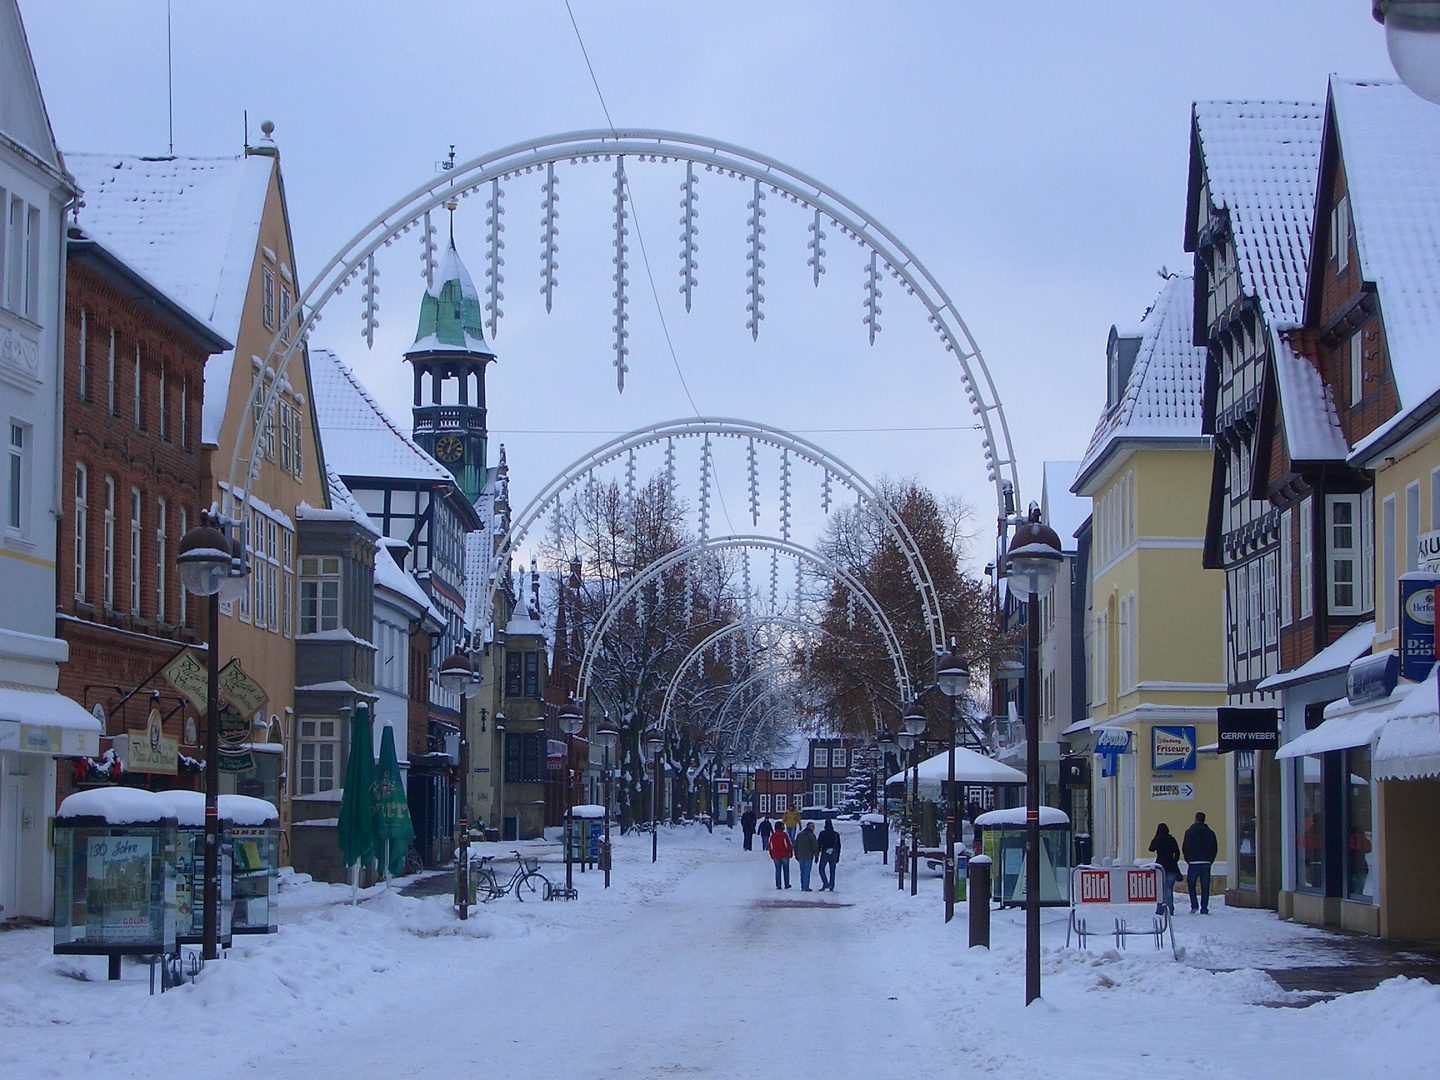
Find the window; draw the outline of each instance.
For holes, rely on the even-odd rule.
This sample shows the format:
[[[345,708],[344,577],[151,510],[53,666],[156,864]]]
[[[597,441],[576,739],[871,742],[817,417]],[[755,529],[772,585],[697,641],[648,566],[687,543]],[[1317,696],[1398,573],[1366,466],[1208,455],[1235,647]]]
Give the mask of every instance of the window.
[[[180,399],[180,417],[181,435],[180,444],[182,449],[189,450],[188,405],[188,377],[182,377],[182,385]]]
[[[282,547],[284,584],[283,589],[283,633],[286,638],[292,637],[293,629],[294,579],[293,549],[294,545],[294,535],[289,529],[282,529]]]
[[[24,492],[27,469],[27,426],[12,420],[9,426],[6,524],[11,532],[22,533],[25,522]]]
[[[846,762],[847,752],[845,748],[833,748],[831,751],[831,767],[837,769],[845,768]]]
[[[297,481],[303,480],[302,427],[303,413],[297,409],[293,418],[292,427],[294,476]]]
[[[133,387],[133,425],[137,431],[143,430],[142,397],[142,373],[140,348],[137,343],[135,353]]]
[[[773,796],[774,812],[778,814],[782,813],[786,810],[787,798],[786,794],[776,794]]]
[[[1417,480],[1406,487],[1405,551],[1404,562],[1406,572],[1413,572],[1419,569],[1418,558],[1420,527],[1420,485]]]
[[[262,309],[263,321],[266,329],[275,330],[275,273],[269,266],[262,266]]]
[[[1346,801],[1345,808],[1346,834],[1345,857],[1347,898],[1354,901],[1371,902],[1375,895],[1373,867],[1373,820],[1371,796],[1371,749],[1368,745],[1344,751],[1346,782]]]
[[[1362,493],[1360,499],[1360,563],[1361,611],[1373,612],[1375,607],[1374,586],[1374,491],[1372,487]]]
[[[79,364],[77,384],[77,392],[80,399],[85,401],[88,397],[88,360],[87,356],[88,336],[88,313],[82,309],[80,313],[80,324],[78,346],[78,358]]]
[[[1331,257],[1336,260],[1337,274],[1345,272],[1348,266],[1351,222],[1349,212],[1348,195],[1340,197],[1332,209],[1331,218]]]
[[[1382,505],[1382,533],[1381,544],[1383,576],[1381,588],[1385,615],[1381,630],[1395,629],[1397,622],[1398,595],[1395,546],[1396,540],[1396,501],[1393,495],[1385,498]]]
[[[1313,613],[1314,557],[1313,501],[1308,497],[1300,503],[1299,522],[1299,595],[1300,608],[1299,617],[1303,619],[1311,617]]]
[[[302,557],[300,591],[300,633],[305,634],[337,629],[339,624],[340,559],[336,557]]]
[[[1279,606],[1276,557],[1273,552],[1264,556],[1262,560],[1263,578],[1263,612],[1264,642],[1266,646],[1275,646],[1278,642],[1278,632],[1277,619]]]
[[[249,599],[248,608],[242,610],[242,614],[248,614],[256,627],[264,628],[266,611],[265,602],[265,583],[266,571],[263,558],[263,550],[265,538],[264,527],[264,520],[257,511],[252,508],[249,528],[246,537],[247,549],[250,553],[250,574],[247,590]]]
[[[291,335],[290,319],[291,307],[291,295],[289,289],[282,285],[280,289],[280,316],[282,340],[289,343]]]
[[[522,657],[520,653],[506,653],[506,670],[505,695],[509,697],[517,697],[521,695],[522,665]]]
[[[1121,695],[1128,692],[1131,686],[1130,655],[1131,628],[1129,614],[1130,596],[1121,597],[1119,608],[1119,683],[1118,690]]]
[[[1359,558],[1358,529],[1358,496],[1326,496],[1327,517],[1328,607],[1331,614],[1354,614],[1359,612],[1358,568]]]
[[[1096,616],[1094,648],[1095,662],[1094,684],[1095,692],[1094,702],[1098,704],[1106,702],[1108,694],[1108,614],[1104,613]]]
[[[1322,779],[1322,759],[1318,756],[1305,756],[1293,760],[1296,776],[1296,891],[1315,893],[1323,892],[1325,887],[1324,872],[1325,804]]]
[[[770,813],[770,804],[771,798],[769,794],[761,793],[758,797],[758,810],[762,815]]]
[[[1349,351],[1350,405],[1357,405],[1364,396],[1363,345],[1363,331],[1358,331],[1350,338]]]
[[[142,496],[139,488],[132,487],[131,492],[130,537],[130,610],[132,615],[138,616],[141,611],[142,526]]]
[[[546,780],[546,740],[543,733],[510,734],[505,741],[505,782],[540,782]]]
[[[107,363],[107,409],[111,415],[117,415],[117,383],[116,360],[116,335],[113,326],[110,330]]]
[[[279,410],[279,460],[281,468],[288,473],[293,472],[291,446],[292,410],[282,401]]]
[[[297,795],[311,795],[336,789],[336,765],[339,755],[339,726],[336,720],[320,719],[302,719],[299,725]]]
[[[814,768],[829,768],[829,752],[827,748],[818,747],[813,750]]]
[[[816,783],[812,785],[811,805],[818,807],[828,807],[829,784],[827,783]]]
[[[5,303],[9,309],[18,313],[23,310],[25,273],[24,264],[25,249],[25,202],[18,197],[12,196],[9,201],[7,241],[5,252]]]
[[[1294,563],[1292,550],[1293,538],[1292,511],[1288,508],[1281,514],[1280,529],[1279,587],[1279,610],[1281,626],[1290,626],[1294,619],[1293,602],[1293,583],[1292,579]]]
[[[157,525],[156,530],[157,568],[156,601],[156,622],[166,622],[167,538],[167,504],[165,498],[159,498],[156,505]]]
[[[105,480],[105,497],[103,531],[103,600],[105,608],[114,610],[114,558],[115,536],[116,492],[114,479],[107,476]]]
[[[26,262],[24,312],[27,317],[34,320],[38,317],[39,302],[40,264],[40,213],[37,207],[29,207],[26,219]]]
[[[179,625],[188,626],[188,602],[187,593],[183,586],[178,590],[179,598]],[[179,536],[183,538],[188,530],[187,525],[187,513],[186,508],[182,506],[180,510],[179,529]]]
[[[169,442],[168,415],[168,404],[166,396],[166,388],[165,369],[162,361],[159,372],[158,387],[159,423],[159,436],[162,441]]]
[[[524,693],[525,697],[540,698],[539,671],[539,652],[525,652],[524,657]]]
[[[1250,650],[1250,641],[1247,600],[1248,596],[1248,583],[1249,567],[1242,565],[1235,570],[1235,586],[1232,593],[1235,605],[1235,643],[1236,655],[1242,657],[1247,656]]]
[[[88,472],[86,466],[77,463],[75,475],[74,504],[74,548],[73,559],[74,581],[74,595],[76,600],[83,602],[86,596],[86,580],[88,547],[87,526]]]

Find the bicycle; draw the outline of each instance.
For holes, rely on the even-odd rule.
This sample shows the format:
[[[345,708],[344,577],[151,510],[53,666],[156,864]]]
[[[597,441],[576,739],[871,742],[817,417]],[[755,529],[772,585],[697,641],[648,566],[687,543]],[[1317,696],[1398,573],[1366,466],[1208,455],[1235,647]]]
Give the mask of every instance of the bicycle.
[[[548,901],[553,890],[552,883],[538,870],[539,860],[524,858],[518,850],[512,850],[516,860],[516,868],[504,885],[499,884],[494,868],[489,865],[493,860],[494,856],[480,856],[474,869],[476,894],[480,902],[488,902],[498,898],[513,890],[517,899],[521,901],[538,898]]]

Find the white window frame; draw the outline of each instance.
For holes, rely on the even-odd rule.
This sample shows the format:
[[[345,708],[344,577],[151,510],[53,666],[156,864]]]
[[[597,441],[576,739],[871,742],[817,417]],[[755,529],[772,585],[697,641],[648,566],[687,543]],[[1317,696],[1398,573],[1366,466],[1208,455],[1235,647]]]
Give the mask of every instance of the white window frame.
[[[770,812],[771,796],[767,793],[760,793],[757,798],[758,804],[758,812],[763,815],[768,815]]]
[[[105,476],[105,500],[103,526],[103,603],[107,610],[114,610],[114,590],[115,578],[114,571],[116,504],[116,486],[113,477]]]
[[[109,332],[109,345],[107,359],[107,410],[111,416],[117,415],[117,375],[116,334],[113,325]]]
[[[130,513],[130,614],[137,617],[141,614],[141,571],[143,564],[143,496],[139,487],[131,486]]]
[[[84,602],[86,597],[88,550],[88,468],[82,463],[77,463],[74,478],[74,519],[73,542],[74,596],[78,602]]]
[[[144,430],[143,426],[142,367],[141,349],[137,342],[135,349],[134,372],[133,425],[136,431]]]
[[[1278,647],[1278,623],[1279,603],[1277,573],[1277,553],[1271,552],[1263,555],[1261,560],[1263,589],[1263,605],[1262,618],[1265,647],[1270,648]]]
[[[1313,513],[1314,503],[1312,497],[1307,496],[1300,504],[1299,513],[1299,598],[1300,607],[1299,618],[1304,619],[1312,617],[1314,613],[1314,528]]]
[[[78,368],[77,393],[80,400],[88,400],[88,358],[87,354],[88,340],[88,312],[82,308],[80,312],[80,320],[78,350]]]
[[[816,747],[813,751],[813,764],[815,768],[829,769],[829,750],[825,747]]]
[[[156,594],[156,623],[166,623],[167,540],[167,500],[162,497],[156,500],[156,561],[157,571]]]
[[[1293,571],[1295,563],[1293,552],[1293,512],[1290,507],[1282,512],[1280,522],[1279,584],[1279,611],[1281,628],[1289,626],[1294,622],[1294,604]]]
[[[179,599],[179,626],[188,626],[188,599],[187,590],[182,586],[178,589]],[[188,530],[188,514],[186,509],[182,504],[179,514],[179,530],[178,534],[182,539]]]
[[[846,768],[847,749],[843,748],[831,748],[831,768]]]
[[[1361,606],[1362,611],[1373,613],[1375,604],[1374,559],[1374,488],[1369,488],[1361,494],[1360,504]]]
[[[1336,262],[1337,274],[1344,273],[1349,264],[1350,220],[1348,193],[1339,198],[1332,209],[1332,225],[1331,234],[1332,256]]]
[[[29,503],[30,497],[31,446],[33,442],[33,426],[13,417],[8,424],[5,523],[8,534],[17,538],[26,537],[30,523]]]
[[[284,581],[283,598],[283,636],[288,639],[293,638],[294,628],[293,622],[295,589],[294,557],[295,535],[291,530],[282,528],[282,561]]]
[[[1359,330],[1350,338],[1349,349],[1350,405],[1356,405],[1364,398],[1363,330]]]
[[[811,805],[818,807],[829,807],[829,782],[812,782],[810,795],[811,799]]]
[[[1379,627],[1385,631],[1394,629],[1397,625],[1398,591],[1396,548],[1397,539],[1396,500],[1394,495],[1386,496],[1382,503],[1381,556],[1383,573],[1380,598],[1383,602],[1383,618]]]
[[[1358,495],[1327,495],[1326,500],[1326,568],[1327,608],[1331,615],[1353,615],[1361,612],[1360,561],[1360,519]],[[1347,547],[1336,543],[1336,530],[1349,527],[1350,543]],[[1341,522],[1336,519],[1340,507],[1348,508],[1349,522]],[[1342,591],[1348,584],[1350,599],[1348,604],[1341,601]],[[1341,580],[1348,571],[1348,580]]]
[[[340,720],[328,717],[302,717],[297,724],[295,796],[314,795],[341,790],[343,781],[340,748]]]
[[[273,331],[276,327],[275,318],[275,272],[268,266],[262,265],[262,315],[264,326],[268,329]]]
[[[1249,592],[1248,587],[1249,571],[1248,564],[1242,564],[1235,569],[1233,595],[1235,599],[1234,607],[1235,623],[1235,651],[1238,658],[1248,657],[1250,650],[1250,628],[1248,616],[1248,602]]]
[[[340,628],[341,560],[335,556],[302,556],[300,560],[300,610],[299,631],[302,635]],[[327,611],[333,600],[333,611]]]

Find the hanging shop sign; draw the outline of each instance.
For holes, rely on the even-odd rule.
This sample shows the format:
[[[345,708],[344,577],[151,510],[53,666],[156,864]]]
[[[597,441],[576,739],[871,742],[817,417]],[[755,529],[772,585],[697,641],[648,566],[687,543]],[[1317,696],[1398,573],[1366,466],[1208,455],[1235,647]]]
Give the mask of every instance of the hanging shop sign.
[[[1350,665],[1347,675],[1347,700],[1351,705],[1361,704],[1389,697],[1397,685],[1400,673],[1400,658],[1394,650],[1358,658]]]
[[[1114,777],[1118,771],[1118,759],[1130,750],[1132,733],[1125,729],[1104,728],[1094,732],[1094,752],[1102,758],[1101,778]]]
[[[194,705],[196,709],[202,711],[207,708],[208,676],[206,665],[197,660],[193,653],[188,649],[163,669],[164,676],[171,685]]]
[[[1279,746],[1278,710],[1274,708],[1255,708],[1221,707],[1217,709],[1217,744],[1220,754],[1236,750],[1275,749]]]
[[[1196,754],[1197,742],[1195,726],[1158,726],[1152,727],[1152,771],[1163,772],[1194,771],[1196,767]]]
[[[242,670],[238,659],[233,659],[220,670],[218,679],[219,695],[222,700],[230,703],[241,716],[250,717],[261,710],[268,700],[268,696],[263,688]]]
[[[1425,679],[1435,661],[1435,592],[1440,579],[1435,573],[1411,572],[1401,575],[1399,582],[1400,644],[1400,674],[1405,679],[1418,682]]]
[[[1440,573],[1440,530],[1423,533],[1419,538],[1417,556],[1417,566],[1422,571],[1433,573]]]
[[[178,740],[163,735],[163,721],[158,709],[152,708],[147,719],[146,730],[142,733],[130,733],[126,738],[127,747],[126,768],[129,772],[174,775],[178,774]]]

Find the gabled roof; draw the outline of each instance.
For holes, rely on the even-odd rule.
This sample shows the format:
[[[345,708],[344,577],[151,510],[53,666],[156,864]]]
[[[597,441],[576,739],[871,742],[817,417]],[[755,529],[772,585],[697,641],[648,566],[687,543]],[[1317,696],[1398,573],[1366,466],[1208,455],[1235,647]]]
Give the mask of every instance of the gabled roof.
[[[327,464],[341,477],[410,480],[454,485],[456,478],[395,423],[333,351],[313,348],[310,352],[310,374],[315,410]]]
[[[1271,101],[1196,102],[1193,108],[1193,151],[1204,160],[1192,163],[1192,177],[1202,163],[1212,204],[1228,213],[1236,251],[1243,293],[1255,297],[1271,331],[1294,328],[1302,321],[1324,111],[1318,103]],[[1197,193],[1193,182],[1187,224],[1187,248],[1193,249],[1193,234],[1198,216]]]
[[[1365,442],[1375,441],[1440,389],[1440,106],[1425,101],[1400,83],[1351,81],[1332,77],[1330,84],[1330,120],[1335,140],[1326,142],[1327,170],[1340,162],[1327,157],[1335,146],[1343,159],[1361,271],[1378,292],[1390,362],[1401,412]]]
[[[435,273],[435,284],[428,288],[422,300],[415,342],[406,352],[407,356],[436,352],[456,352],[477,353],[493,359],[495,354],[483,337],[481,308],[478,293],[468,272],[459,257],[453,238]]]
[[[1344,461],[1349,449],[1340,426],[1332,392],[1310,361],[1293,350],[1283,334],[1271,332],[1273,364],[1279,400],[1279,412],[1283,425],[1287,448],[1292,461]]]
[[[275,159],[268,155],[210,158],[158,158],[71,152],[65,159],[83,192],[84,206],[78,211],[78,225],[181,304],[206,320],[221,337],[235,343],[258,247],[259,232]],[[207,363],[202,438],[205,443],[217,443],[224,417],[233,363],[233,349]]]
[[[65,166],[55,141],[18,5],[17,0],[0,0],[0,133],[22,147],[53,171],[63,175]]]
[[[410,573],[404,570],[398,563],[391,547],[382,539],[379,546],[384,550],[377,552],[374,565],[374,579],[376,588],[382,588],[407,600],[442,629],[448,625],[447,619]]]
[[[1071,490],[1079,470],[1080,461],[1045,461],[1043,465],[1043,478],[1041,502],[1042,520],[1057,532],[1064,552],[1071,553],[1079,549],[1074,535],[1091,513],[1091,501],[1073,494]]]
[[[1192,318],[1193,277],[1177,274],[1167,279],[1155,303],[1141,321],[1142,340],[1130,377],[1117,404],[1102,414],[1071,489],[1079,494],[1097,475],[1105,460],[1123,444],[1201,438],[1202,385],[1206,351],[1193,345]]]

